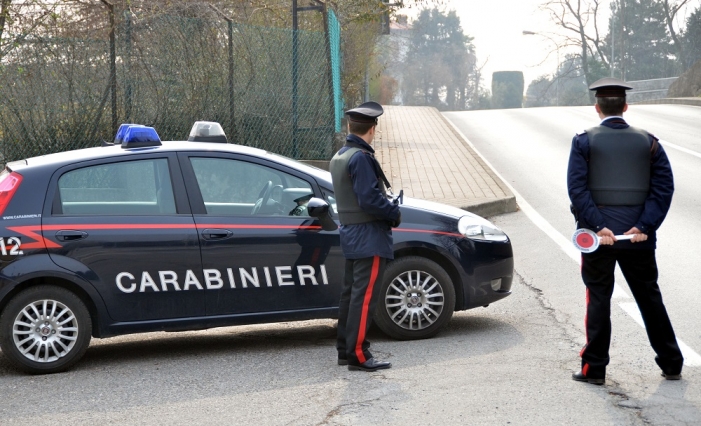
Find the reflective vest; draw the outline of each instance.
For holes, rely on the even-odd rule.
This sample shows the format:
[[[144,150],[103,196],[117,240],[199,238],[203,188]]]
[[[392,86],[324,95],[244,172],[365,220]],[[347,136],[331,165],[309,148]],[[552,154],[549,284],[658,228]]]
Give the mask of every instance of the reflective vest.
[[[627,206],[644,204],[649,192],[650,182],[651,154],[651,146],[648,132],[631,127],[624,129],[614,129],[604,126],[598,126],[587,130],[590,150],[589,160],[588,187],[596,204],[607,206]]]
[[[331,172],[338,213],[341,224],[346,225],[350,225],[371,222],[379,220],[377,217],[366,213],[360,208],[349,172],[349,163],[352,156],[362,150],[361,155],[368,155],[365,150],[358,148],[350,148],[342,153],[336,153],[330,162],[329,171]],[[378,178],[377,180],[381,191],[386,197],[386,190],[382,181]]]

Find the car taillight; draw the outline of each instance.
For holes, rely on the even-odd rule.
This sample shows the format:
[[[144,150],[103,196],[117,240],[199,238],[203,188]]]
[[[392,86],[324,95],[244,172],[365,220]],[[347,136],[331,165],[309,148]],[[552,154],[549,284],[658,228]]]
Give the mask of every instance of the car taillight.
[[[10,173],[6,173],[0,176],[0,215],[4,214],[4,211],[9,204],[12,198],[20,185],[22,180],[22,176],[15,172]]]

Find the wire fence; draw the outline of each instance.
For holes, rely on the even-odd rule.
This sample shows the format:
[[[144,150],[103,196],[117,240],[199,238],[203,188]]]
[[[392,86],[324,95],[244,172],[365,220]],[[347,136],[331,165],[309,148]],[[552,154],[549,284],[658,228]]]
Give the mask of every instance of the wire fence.
[[[338,31],[313,32],[251,26],[235,23],[222,15],[220,20],[167,15],[137,18],[129,13],[111,14],[114,24],[81,32],[81,38],[66,38],[59,29],[44,28],[41,35],[29,33],[0,63],[0,151],[4,162],[55,152],[100,145],[102,140],[111,141],[119,124],[125,122],[154,126],[163,140],[186,140],[193,122],[200,120],[221,122],[231,142],[260,148],[298,159],[327,161],[333,154],[334,140],[340,124],[340,85],[334,82],[340,74],[340,35]],[[333,12],[328,12],[329,28],[338,29]]]

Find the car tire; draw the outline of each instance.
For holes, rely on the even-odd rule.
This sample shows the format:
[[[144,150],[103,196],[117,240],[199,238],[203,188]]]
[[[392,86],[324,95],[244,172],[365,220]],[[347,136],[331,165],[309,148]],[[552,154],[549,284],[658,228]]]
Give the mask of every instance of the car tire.
[[[18,294],[8,303],[0,316],[0,346],[2,352],[13,365],[26,372],[33,374],[49,374],[67,370],[83,356],[89,345],[92,333],[92,324],[88,310],[82,300],[70,291],[56,286],[43,285],[30,288]]]
[[[409,340],[429,338],[437,334],[443,325],[449,321],[453,313],[455,305],[455,291],[452,281],[447,273],[437,263],[422,257],[410,256],[391,261],[387,266],[379,295],[379,299],[374,317],[377,325],[386,335],[399,340]]]

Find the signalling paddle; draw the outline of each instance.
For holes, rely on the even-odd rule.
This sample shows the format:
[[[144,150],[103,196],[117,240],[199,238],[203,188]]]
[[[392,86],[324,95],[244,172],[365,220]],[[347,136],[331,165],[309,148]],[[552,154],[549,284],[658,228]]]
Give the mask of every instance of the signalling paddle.
[[[591,253],[598,249],[601,239],[593,230],[583,229],[578,229],[573,233],[572,240],[575,247],[580,251],[584,253]],[[631,234],[629,235],[615,235],[616,240],[631,240],[636,234]]]

